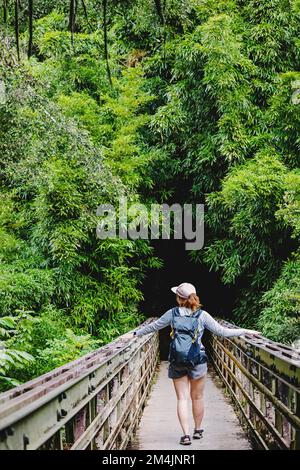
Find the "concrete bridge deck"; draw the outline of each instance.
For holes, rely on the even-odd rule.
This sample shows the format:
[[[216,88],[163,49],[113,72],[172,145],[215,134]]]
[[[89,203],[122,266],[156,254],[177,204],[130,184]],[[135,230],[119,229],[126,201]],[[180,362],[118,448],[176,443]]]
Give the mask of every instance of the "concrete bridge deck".
[[[247,436],[241,427],[229,399],[224,395],[213,370],[209,371],[206,382],[205,391],[205,412],[202,427],[204,431],[204,437],[200,440],[192,440],[192,446],[182,446],[178,442],[182,432],[178,421],[176,409],[176,396],[172,380],[167,377],[168,361],[161,361],[157,378],[148,400],[136,435],[130,447],[131,449],[160,450],[230,450],[248,450],[252,448]],[[190,432],[194,431],[191,406],[190,405]]]

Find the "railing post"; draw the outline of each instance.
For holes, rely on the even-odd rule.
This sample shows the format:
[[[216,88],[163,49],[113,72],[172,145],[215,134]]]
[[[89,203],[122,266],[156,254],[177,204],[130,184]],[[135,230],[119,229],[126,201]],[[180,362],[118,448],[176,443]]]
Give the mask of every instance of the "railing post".
[[[300,450],[300,428],[298,427],[299,428],[294,428],[292,434],[292,449],[295,450]],[[297,394],[296,396],[295,405],[296,403],[295,410],[295,415],[299,417],[300,415],[300,394]]]

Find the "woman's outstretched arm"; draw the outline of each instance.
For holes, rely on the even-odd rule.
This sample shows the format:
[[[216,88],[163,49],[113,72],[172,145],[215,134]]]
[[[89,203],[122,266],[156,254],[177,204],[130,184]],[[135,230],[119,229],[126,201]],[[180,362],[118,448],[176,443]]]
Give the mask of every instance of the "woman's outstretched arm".
[[[170,309],[162,315],[159,319],[141,328],[135,332],[136,336],[140,336],[157,331],[171,324],[172,313],[172,309]]]
[[[243,328],[228,328],[223,326],[214,319],[208,312],[204,311],[203,312],[202,316],[203,322],[203,326],[210,331],[218,336],[227,337],[234,337],[243,335],[247,333],[252,334],[259,334],[259,332],[254,330],[251,330]]]

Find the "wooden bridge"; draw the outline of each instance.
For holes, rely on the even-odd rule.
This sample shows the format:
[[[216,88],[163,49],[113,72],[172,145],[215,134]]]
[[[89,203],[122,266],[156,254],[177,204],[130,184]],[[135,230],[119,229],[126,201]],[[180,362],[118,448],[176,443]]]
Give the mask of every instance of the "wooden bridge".
[[[63,450],[148,449],[179,449],[178,441],[181,431],[177,422],[175,397],[171,380],[167,379],[166,362],[159,360],[159,334],[154,333],[128,341],[120,337],[111,343],[81,358],[0,395],[0,450],[53,449]],[[203,425],[205,429],[204,438],[200,441],[196,441],[187,449],[300,449],[300,352],[262,337],[224,339],[209,334],[207,349],[211,363],[206,390],[206,410]],[[234,326],[224,322],[228,326]]]

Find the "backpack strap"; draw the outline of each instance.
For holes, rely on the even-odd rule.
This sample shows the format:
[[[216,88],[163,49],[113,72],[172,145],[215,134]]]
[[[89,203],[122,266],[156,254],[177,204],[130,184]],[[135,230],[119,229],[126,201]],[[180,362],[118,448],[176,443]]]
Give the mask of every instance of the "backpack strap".
[[[199,318],[200,317],[203,312],[203,311],[204,310],[200,309],[196,312],[197,313],[193,315],[197,318]]]
[[[173,307],[171,313],[171,329],[170,336],[173,340],[175,336],[174,322],[174,318],[176,314],[179,310],[179,307]],[[197,327],[194,332],[193,338],[192,341],[193,342],[197,341],[199,334],[200,334],[199,327]],[[199,318],[203,311],[204,310],[200,309],[192,316],[198,318],[199,320]]]
[[[199,328],[199,321],[198,321],[197,325],[198,325],[194,332],[194,336],[192,342],[198,341],[197,340],[198,338],[200,333]],[[203,311],[202,309],[199,309],[193,316],[199,320],[199,316],[200,317]]]
[[[174,323],[174,319],[175,315],[178,311],[178,307],[174,307],[173,309],[172,307],[171,316],[172,314],[171,319],[171,329],[170,336],[173,340],[175,335]]]

